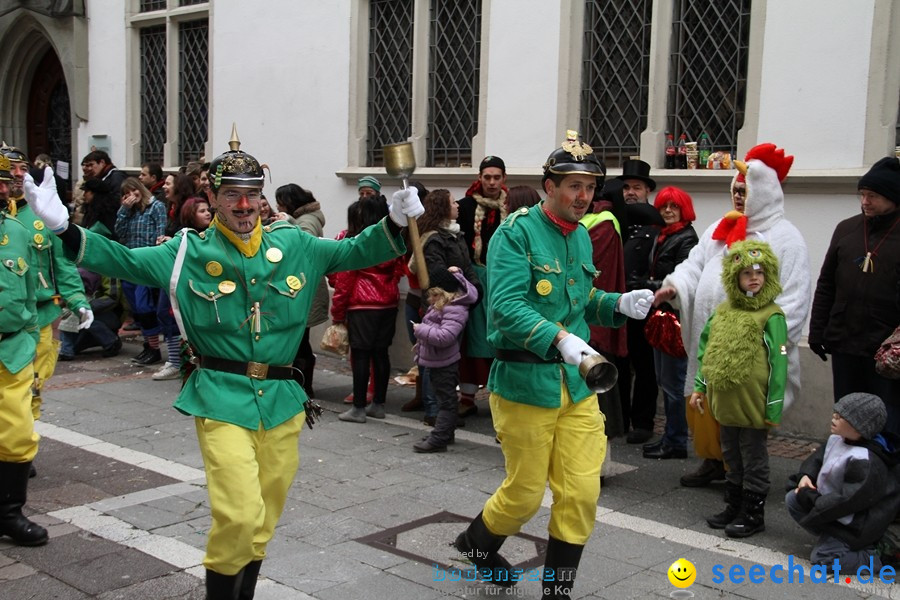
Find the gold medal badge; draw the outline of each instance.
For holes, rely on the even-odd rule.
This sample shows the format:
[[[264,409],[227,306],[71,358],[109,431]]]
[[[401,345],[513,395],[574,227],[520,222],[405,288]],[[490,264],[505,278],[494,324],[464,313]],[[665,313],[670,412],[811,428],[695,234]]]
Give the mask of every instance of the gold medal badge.
[[[289,288],[294,291],[301,289],[302,285],[300,279],[293,275],[286,278],[286,282]]]
[[[23,257],[19,257],[17,261],[17,264],[20,271],[25,269],[27,267],[27,263]]]
[[[0,246],[4,246],[8,244],[9,242],[9,238],[7,234],[3,234],[2,239],[0,239]]]
[[[536,290],[539,295],[544,296],[549,295],[552,291],[553,287],[551,282],[546,279],[541,279],[536,285]]]
[[[36,244],[43,244],[44,240],[44,236],[40,233],[36,233],[35,235],[34,233],[33,239]]]
[[[44,223],[40,220],[35,220],[33,223],[34,229],[40,231],[44,229]]]
[[[273,263],[277,263],[281,261],[283,257],[283,254],[281,250],[277,248],[270,248],[266,251],[265,255],[268,261]]]
[[[219,262],[215,261],[210,261],[205,265],[206,272],[210,275],[214,277],[220,276],[223,272],[223,267]]]
[[[229,294],[235,291],[237,285],[233,281],[229,280],[222,280],[218,285],[218,289],[221,293],[225,294]]]

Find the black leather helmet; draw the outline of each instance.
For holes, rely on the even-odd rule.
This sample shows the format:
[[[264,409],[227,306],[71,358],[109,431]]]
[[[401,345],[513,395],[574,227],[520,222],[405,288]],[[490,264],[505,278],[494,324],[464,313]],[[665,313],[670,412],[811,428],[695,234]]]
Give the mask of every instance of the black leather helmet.
[[[591,147],[579,140],[577,131],[568,130],[566,139],[559,148],[552,152],[543,166],[545,181],[552,175],[561,175],[582,174],[598,177],[597,183],[602,185],[606,172],[605,164],[595,155]]]
[[[4,140],[0,146],[0,153],[9,159],[10,162],[17,162],[30,163],[24,152],[18,148],[9,146]]]
[[[231,139],[229,143],[230,150],[218,156],[211,161],[209,169],[209,180],[211,190],[215,192],[223,185],[231,185],[243,187],[262,187],[264,182],[264,174],[263,167],[255,157],[240,150],[240,141],[237,136],[236,127],[233,126]]]

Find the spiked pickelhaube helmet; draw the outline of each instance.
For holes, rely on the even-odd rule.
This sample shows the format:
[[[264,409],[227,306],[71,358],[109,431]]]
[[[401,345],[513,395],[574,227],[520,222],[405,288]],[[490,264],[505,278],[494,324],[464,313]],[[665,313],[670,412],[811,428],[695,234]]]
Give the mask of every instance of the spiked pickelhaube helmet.
[[[566,139],[561,146],[552,152],[543,166],[544,180],[548,179],[553,175],[561,175],[582,174],[596,177],[598,185],[603,183],[606,172],[605,164],[593,152],[592,148],[578,139],[578,131],[568,130]]]
[[[265,178],[263,169],[266,165],[261,165],[256,158],[240,149],[240,141],[237,135],[236,126],[233,125],[231,138],[229,142],[230,150],[214,158],[210,164],[209,173],[210,188],[215,192],[223,185],[230,185],[244,187],[262,187]]]
[[[29,163],[28,159],[24,152],[18,148],[10,146],[4,141],[0,145],[0,154],[8,158],[10,162],[16,162]]]

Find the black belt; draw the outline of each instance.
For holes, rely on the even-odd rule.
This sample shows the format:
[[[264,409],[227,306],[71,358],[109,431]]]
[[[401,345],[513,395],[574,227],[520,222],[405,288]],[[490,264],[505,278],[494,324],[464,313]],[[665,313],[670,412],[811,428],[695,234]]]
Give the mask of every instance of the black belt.
[[[246,362],[235,361],[214,357],[202,356],[200,360],[200,367],[202,368],[244,375],[250,378],[261,380],[269,379],[280,380],[293,379],[293,368],[289,366],[272,366],[267,364],[250,361]]]
[[[519,362],[537,364],[557,364],[563,362],[561,354],[554,359],[546,360],[529,351],[520,350],[496,349],[496,358],[500,360],[512,362]]]

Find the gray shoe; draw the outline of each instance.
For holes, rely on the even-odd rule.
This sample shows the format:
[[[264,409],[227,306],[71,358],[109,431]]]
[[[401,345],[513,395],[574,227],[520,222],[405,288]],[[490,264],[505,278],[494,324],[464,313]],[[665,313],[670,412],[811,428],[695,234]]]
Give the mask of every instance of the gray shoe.
[[[338,415],[339,420],[347,422],[364,423],[366,422],[366,409],[354,406],[348,410]]]
[[[370,417],[377,419],[385,419],[385,413],[384,404],[377,403],[373,403],[367,406],[365,410],[365,414]]]

